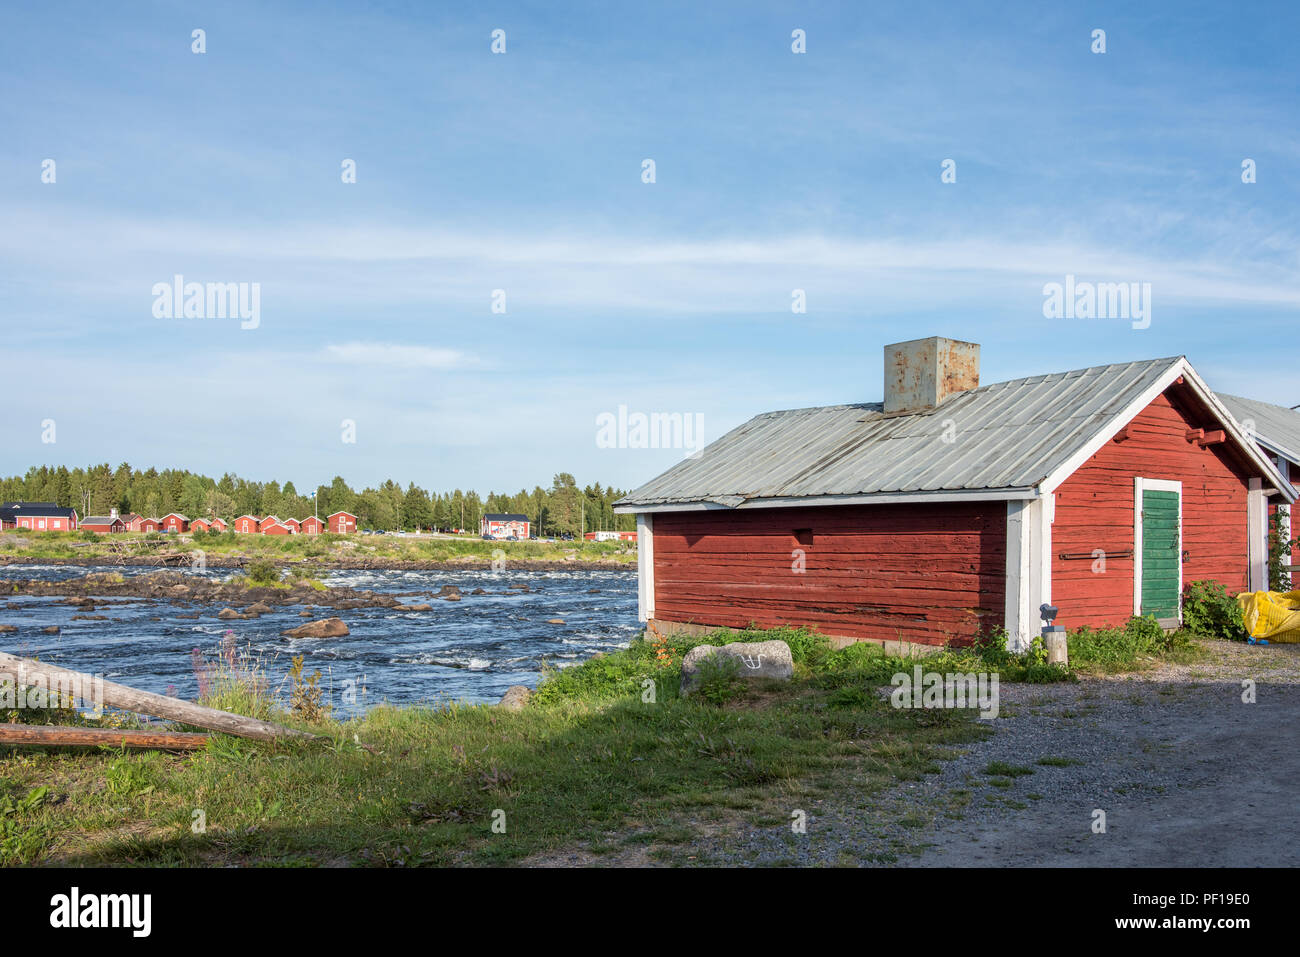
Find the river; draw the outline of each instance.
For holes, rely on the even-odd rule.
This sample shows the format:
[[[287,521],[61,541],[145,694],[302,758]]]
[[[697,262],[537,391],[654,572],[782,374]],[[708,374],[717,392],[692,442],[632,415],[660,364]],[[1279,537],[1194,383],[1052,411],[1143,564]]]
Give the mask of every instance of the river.
[[[563,668],[626,645],[638,631],[635,574],[611,570],[404,571],[340,570],[323,577],[324,584],[389,593],[414,593],[405,603],[429,602],[431,612],[400,612],[381,607],[334,612],[349,625],[350,636],[328,639],[287,639],[279,633],[302,623],[299,606],[286,606],[255,620],[218,621],[219,607],[121,601],[96,610],[106,621],[71,620],[80,611],[56,598],[15,596],[0,604],[0,624],[17,625],[18,631],[0,636],[0,649],[90,673],[143,690],[194,699],[199,691],[191,654],[198,647],[210,660],[228,631],[239,651],[259,660],[274,687],[281,687],[293,655],[303,654],[307,673],[318,669],[335,718],[353,716],[383,702],[401,705],[496,701],[511,684],[536,687],[544,667]],[[65,580],[96,570],[131,575],[153,571],[147,568],[17,565],[0,568],[0,582],[17,579]],[[458,603],[431,598],[444,585],[457,585],[465,596]],[[222,580],[232,573],[215,569],[206,574]],[[59,625],[60,635],[43,634],[42,627]],[[528,584],[530,592],[510,591],[511,584]],[[176,617],[199,612],[197,620]],[[477,587],[489,594],[469,595]]]

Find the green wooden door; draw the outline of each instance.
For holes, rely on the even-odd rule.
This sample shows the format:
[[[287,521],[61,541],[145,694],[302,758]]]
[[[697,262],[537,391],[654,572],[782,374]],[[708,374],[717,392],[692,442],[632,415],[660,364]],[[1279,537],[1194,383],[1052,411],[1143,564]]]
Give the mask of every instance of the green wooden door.
[[[1180,563],[1181,565],[1179,492],[1144,490],[1142,496],[1142,560],[1141,611],[1143,615],[1152,614],[1161,619],[1177,619],[1179,615]]]

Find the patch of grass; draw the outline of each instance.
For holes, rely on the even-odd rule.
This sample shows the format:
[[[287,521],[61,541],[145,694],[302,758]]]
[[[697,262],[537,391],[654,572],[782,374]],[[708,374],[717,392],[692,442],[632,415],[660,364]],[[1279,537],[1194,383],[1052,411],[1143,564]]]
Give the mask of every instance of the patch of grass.
[[[1039,757],[1036,763],[1041,766],[1058,767],[1065,767],[1085,764],[1080,760],[1066,757],[1050,756]]]
[[[1097,629],[1082,627],[1068,634],[1067,638],[1069,659],[1072,667],[1083,670],[1109,672],[1130,670],[1187,647],[1190,643],[1190,635],[1183,631],[1166,633],[1153,616],[1132,617],[1123,627]]]
[[[1033,769],[1028,767],[1015,765],[1000,761],[992,761],[985,767],[985,774],[1006,777],[1017,777],[1030,775],[1034,773]]]

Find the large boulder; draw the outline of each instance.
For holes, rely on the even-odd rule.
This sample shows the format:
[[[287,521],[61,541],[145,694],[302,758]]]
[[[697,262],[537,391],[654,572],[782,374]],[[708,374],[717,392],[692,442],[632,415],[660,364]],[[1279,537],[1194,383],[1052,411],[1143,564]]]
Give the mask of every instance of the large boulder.
[[[274,609],[264,601],[258,601],[246,607],[243,612],[247,615],[259,615],[272,613]]]
[[[508,710],[517,711],[526,706],[533,692],[525,686],[517,685],[508,688],[497,706]]]
[[[718,661],[733,662],[737,676],[743,679],[764,679],[788,681],[793,677],[793,662],[791,650],[786,642],[778,640],[760,642],[740,642],[720,646],[700,645],[693,648],[684,656],[682,667],[681,695],[688,696],[699,684],[701,663],[712,656],[717,656]]]
[[[221,620],[232,620],[241,618],[242,616],[232,608],[227,607],[218,612],[216,617]]]
[[[336,617],[331,617],[324,619],[308,622],[300,626],[283,631],[282,635],[293,638],[329,638],[346,636],[350,633],[346,624]]]

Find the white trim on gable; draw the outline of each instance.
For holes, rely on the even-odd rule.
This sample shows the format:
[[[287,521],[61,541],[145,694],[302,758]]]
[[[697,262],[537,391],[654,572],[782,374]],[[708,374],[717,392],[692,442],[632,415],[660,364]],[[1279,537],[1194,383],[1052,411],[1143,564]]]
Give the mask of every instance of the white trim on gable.
[[[1297,491],[1278,471],[1276,466],[1242,430],[1236,420],[1184,357],[1179,357],[1157,381],[1115,416],[1077,452],[1058,467],[1038,486],[1043,493],[1055,492],[1059,486],[1107,444],[1145,408],[1181,377],[1197,396],[1206,403],[1234,442],[1269,479],[1270,483],[1288,503],[1296,501]]]

